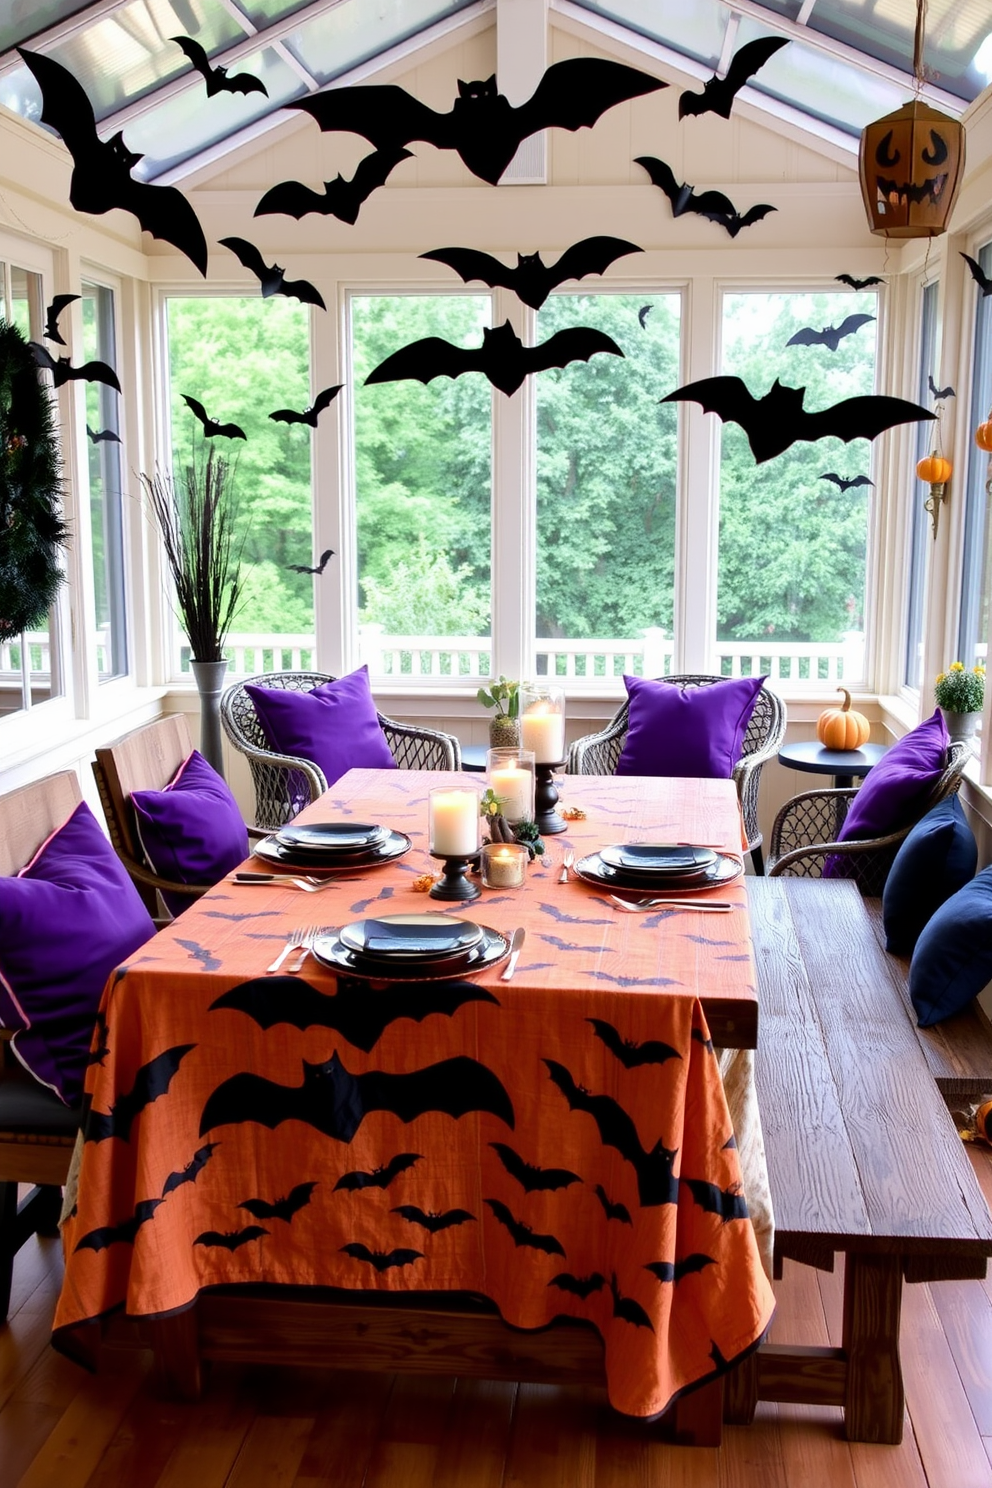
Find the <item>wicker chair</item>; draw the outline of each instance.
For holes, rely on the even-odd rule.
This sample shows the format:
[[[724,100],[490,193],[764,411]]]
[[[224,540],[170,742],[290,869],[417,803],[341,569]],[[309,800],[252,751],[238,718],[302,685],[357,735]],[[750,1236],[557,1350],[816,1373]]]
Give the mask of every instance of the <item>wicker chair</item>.
[[[733,777],[738,791],[747,843],[757,874],[763,872],[761,847],[763,838],[758,825],[758,791],[761,768],[765,762],[775,757],[784,738],[786,726],[786,706],[778,695],[765,686],[758,693],[753,711],[743,740],[741,757],[734,766]],[[614,774],[627,735],[629,702],[625,702],[602,732],[582,737],[570,746],[567,762],[568,774]],[[707,686],[727,679],[711,674],[681,674],[658,679],[680,687]]]
[[[231,685],[224,693],[220,703],[223,726],[233,745],[248,758],[256,791],[256,827],[270,832],[290,821],[303,806],[317,799],[328,787],[322,771],[308,759],[277,754],[270,747],[258,719],[252,699],[245,689],[248,684],[304,692],[335,678],[325,673],[284,671],[257,675]],[[379,713],[377,718],[399,768],[427,770],[461,770],[460,742],[449,734],[397,722]]]
[[[806,791],[791,798],[779,811],[771,831],[768,875],[821,878],[827,856],[836,856],[847,860],[839,867],[843,876],[854,878],[863,896],[880,896],[898,847],[916,822],[934,806],[959,789],[962,769],[973,752],[968,743],[952,743],[948,749],[944,769],[932,790],[921,803],[910,821],[897,831],[880,837],[840,842],[836,840],[857,788]]]

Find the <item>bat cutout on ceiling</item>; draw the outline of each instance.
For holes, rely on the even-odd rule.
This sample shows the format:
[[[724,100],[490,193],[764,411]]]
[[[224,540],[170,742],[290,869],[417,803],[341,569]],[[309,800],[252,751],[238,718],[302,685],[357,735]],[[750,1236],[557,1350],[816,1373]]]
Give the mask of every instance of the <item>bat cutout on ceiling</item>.
[[[184,1168],[174,1171],[167,1176],[163,1186],[162,1193],[164,1197],[186,1183],[196,1182],[197,1178],[211,1158],[214,1151],[220,1144],[213,1142],[209,1142],[197,1149],[192,1159]]]
[[[60,333],[57,324],[59,316],[67,305],[82,298],[77,294],[61,294],[53,297],[51,304],[46,308],[46,322],[43,334],[45,339],[54,341],[61,345],[67,345]]]
[[[104,442],[111,442],[122,443],[119,434],[109,428],[99,431],[95,431],[87,424],[85,429],[90,440],[94,445]]]
[[[458,95],[450,112],[436,112],[397,85],[365,85],[336,88],[284,105],[310,114],[323,132],[354,132],[369,140],[378,150],[394,150],[420,139],[442,150],[454,150],[473,174],[495,186],[525,138],[546,128],[559,127],[572,131],[594,125],[605,111],[619,103],[667,87],[665,82],[622,64],[595,58],[578,58],[555,63],[545,71],[532,97],[516,109],[498,92],[495,74],[484,81],[458,82]]]
[[[82,1236],[74,1248],[76,1252],[83,1249],[89,1249],[98,1252],[117,1242],[133,1243],[138,1229],[153,1217],[156,1210],[164,1200],[160,1198],[141,1201],[137,1204],[131,1216],[118,1224],[99,1227]]]
[[[52,372],[53,386],[57,388],[71,381],[100,382],[121,393],[121,387],[115,372],[107,363],[97,360],[90,361],[76,367],[72,366],[68,357],[59,357],[56,361],[42,344],[33,341],[28,343],[36,363],[40,368]]]
[[[847,317],[838,327],[831,326],[825,327],[818,331],[810,327],[799,330],[787,341],[786,345],[825,345],[832,351],[836,351],[841,340],[858,331],[863,325],[874,321],[876,317],[864,314],[855,314]]]
[[[559,1273],[548,1282],[548,1287],[552,1286],[586,1300],[593,1292],[601,1290],[605,1284],[605,1277],[600,1273],[594,1272],[584,1278],[577,1277],[570,1273]]]
[[[612,1097],[592,1094],[576,1083],[567,1068],[555,1061],[544,1059],[552,1080],[565,1096],[571,1111],[580,1111],[592,1116],[598,1128],[603,1144],[614,1148],[634,1169],[637,1179],[639,1200],[642,1207],[676,1203],[678,1198],[678,1181],[673,1172],[674,1162],[678,1149],[666,1149],[659,1139],[650,1150],[643,1149],[634,1121]]]
[[[655,157],[637,157],[635,162],[646,170],[653,184],[665,194],[671,205],[673,217],[677,218],[687,213],[699,215],[722,226],[733,239],[741,230],[752,225],[777,209],[769,204],[756,204],[741,215],[727,195],[715,190],[708,190],[697,194],[688,183],[678,183],[667,163]]]
[[[365,979],[339,977],[337,994],[328,996],[296,977],[269,976],[242,983],[217,998],[209,1009],[231,1009],[245,1013],[266,1030],[282,1022],[302,1030],[312,1027],[331,1028],[362,1052],[370,1052],[387,1027],[399,1019],[409,1018],[419,1022],[436,1013],[451,1017],[466,1003],[485,1002],[500,1006],[497,998],[489,991],[467,981],[394,983],[371,998]]]
[[[300,565],[287,565],[287,571],[303,574],[322,575],[330,558],[334,555],[334,550],[328,549],[321,554],[319,561],[316,566]]]
[[[196,70],[204,79],[208,99],[220,93],[245,94],[257,92],[268,98],[267,89],[261,79],[247,73],[230,75],[223,65],[212,66],[206,51],[201,44],[186,36],[174,36],[169,39],[178,45]]]
[[[393,1208],[390,1212],[396,1213],[408,1221],[419,1225],[433,1234],[448,1228],[461,1225],[467,1222],[475,1222],[475,1216],[463,1209],[456,1208],[443,1212],[430,1211],[426,1212],[414,1205],[401,1205]]]
[[[423,1257],[423,1253],[415,1250],[398,1248],[389,1252],[373,1251],[362,1243],[354,1242],[340,1247],[341,1251],[354,1258],[371,1264],[378,1273],[394,1267],[401,1267],[409,1265]]]
[[[582,1181],[579,1175],[562,1168],[543,1168],[526,1162],[508,1145],[492,1141],[489,1145],[496,1151],[506,1171],[521,1184],[525,1192],[542,1191],[556,1191]]]
[[[962,252],[960,256],[965,259],[974,280],[978,286],[984,298],[992,292],[992,279],[985,274],[980,265],[974,258]]]
[[[423,1158],[422,1154],[402,1153],[396,1155],[387,1163],[370,1171],[353,1171],[343,1174],[336,1183],[333,1191],[357,1191],[367,1188],[386,1189],[400,1173],[406,1171]]]
[[[277,294],[298,299],[302,303],[315,305],[326,310],[326,306],[319,292],[308,280],[286,280],[284,268],[276,263],[267,264],[258,248],[247,240],[239,237],[227,237],[217,240],[221,245],[227,247],[239,260],[245,268],[259,279],[262,297],[267,298]]]
[[[400,148],[376,151],[360,160],[351,180],[345,180],[340,173],[333,180],[325,181],[323,193],[315,191],[298,181],[284,181],[269,189],[260,200],[254,211],[254,216],[285,214],[298,220],[309,214],[332,216],[350,225],[357,221],[361,207],[377,188],[382,186],[397,164],[413,155],[410,151]]]
[[[168,1048],[137,1069],[130,1092],[117,1096],[108,1114],[92,1109],[90,1094],[84,1094],[82,1128],[85,1141],[102,1141],[113,1136],[128,1142],[134,1119],[150,1104],[168,1092],[170,1084],[184,1057],[194,1048],[195,1044],[184,1044]]]
[[[208,258],[207,244],[199,221],[187,198],[175,187],[149,184],[133,180],[131,170],[144,158],[128,149],[120,131],[105,142],[98,137],[93,109],[82,86],[68,70],[50,57],[18,48],[18,53],[38,83],[42,96],[41,122],[58,132],[73,159],[69,196],[71,204],[78,211],[99,216],[117,207],[135,216],[142,229],[178,248],[206,277]]]
[[[738,92],[748,81],[775,53],[788,44],[787,38],[761,37],[741,47],[733,56],[726,74],[722,79],[715,75],[705,83],[702,93],[688,91],[681,94],[679,101],[679,119],[713,112],[725,119],[729,119],[734,100]]]
[[[421,338],[389,356],[365,379],[366,385],[402,380],[417,380],[426,384],[440,375],[455,378],[469,372],[482,372],[495,387],[508,396],[517,391],[528,375],[555,367],[562,367],[575,360],[586,360],[600,351],[623,357],[623,352],[611,338],[599,330],[579,327],[558,331],[546,342],[534,347],[523,346],[507,319],[501,327],[483,328],[482,347],[463,349],[439,337]]]
[[[336,1053],[320,1065],[302,1061],[303,1079],[299,1086],[286,1086],[246,1071],[223,1081],[208,1098],[201,1117],[200,1135],[219,1125],[253,1122],[273,1129],[286,1120],[297,1120],[338,1141],[350,1142],[369,1111],[388,1110],[406,1123],[429,1111],[439,1111],[458,1119],[469,1112],[488,1111],[513,1128],[514,1114],[509,1095],[497,1076],[477,1060],[460,1055],[402,1075],[373,1070],[356,1076],[346,1069]]]
[[[644,1268],[650,1272],[662,1283],[678,1283],[687,1275],[701,1272],[708,1265],[716,1264],[715,1259],[702,1253],[692,1253],[680,1261],[669,1262],[663,1261],[647,1263]]]
[[[538,310],[557,286],[569,280],[582,278],[592,274],[600,275],[618,258],[644,250],[629,241],[607,236],[595,236],[582,240],[565,250],[553,265],[545,265],[539,252],[518,255],[515,267],[506,266],[497,258],[485,252],[461,247],[447,247],[420,254],[421,258],[437,261],[453,269],[465,283],[478,279],[489,286],[508,288],[527,306]]]
[[[710,1182],[683,1177],[682,1182],[689,1190],[697,1204],[707,1212],[718,1215],[725,1224],[730,1221],[750,1218],[745,1196],[738,1189],[732,1188],[725,1190]]]
[[[861,279],[852,276],[846,273],[835,276],[835,281],[846,284],[856,291],[860,291],[877,284],[884,284],[885,280],[878,276],[871,276]]]
[[[282,409],[271,412],[268,416],[272,420],[291,424],[304,423],[316,429],[319,414],[327,408],[340,391],[343,385],[335,385],[324,389],[320,392],[309,407],[301,412],[290,409]]]
[[[237,1231],[225,1232],[211,1230],[203,1232],[192,1241],[194,1245],[223,1248],[233,1252],[242,1245],[272,1233],[261,1226],[251,1225]]]
[[[874,482],[863,474],[853,478],[845,478],[834,472],[829,472],[820,475],[819,479],[829,481],[835,484],[842,493],[852,488],[864,486],[874,487]]]
[[[653,304],[648,304],[641,307],[637,313],[637,318],[642,329],[646,329],[646,324],[648,315],[654,308]]]
[[[516,1219],[508,1207],[498,1200],[488,1198],[483,1201],[491,1210],[497,1220],[508,1230],[517,1248],[524,1247],[536,1249],[545,1253],[559,1255],[565,1257],[567,1253],[554,1235],[537,1233],[530,1227]]]
[[[181,394],[183,400],[187,405],[201,424],[204,436],[209,438],[217,436],[229,438],[239,438],[245,440],[247,436],[241,427],[232,422],[221,423],[208,415],[203,404],[198,400],[189,395]]]
[[[698,380],[674,391],[659,401],[698,401],[706,412],[715,412],[724,421],[736,422],[743,428],[757,464],[778,456],[797,441],[811,442],[827,437],[837,437],[846,442],[859,438],[873,439],[885,430],[901,423],[934,420],[934,413],[908,401],[881,395],[867,395],[847,399],[818,412],[808,412],[803,406],[806,389],[783,386],[777,378],[769,391],[759,399],[753,396],[742,379],[729,375]]]
[[[628,1209],[622,1202],[611,1202],[603,1186],[597,1183],[595,1190],[597,1196],[602,1206],[608,1221],[613,1220],[631,1225],[633,1222]]]
[[[623,1038],[614,1026],[600,1019],[590,1018],[586,1022],[591,1024],[597,1036],[627,1070],[648,1064],[662,1064],[671,1058],[682,1059],[676,1049],[662,1041],[650,1040],[640,1044]]]
[[[612,1273],[610,1280],[610,1288],[613,1299],[613,1316],[636,1326],[645,1327],[654,1332],[654,1327],[646,1311],[634,1300],[621,1294],[618,1285],[616,1274]]]
[[[937,401],[956,396],[954,387],[949,386],[941,389],[938,389],[934,381],[932,374],[928,374],[928,384],[931,394]]]

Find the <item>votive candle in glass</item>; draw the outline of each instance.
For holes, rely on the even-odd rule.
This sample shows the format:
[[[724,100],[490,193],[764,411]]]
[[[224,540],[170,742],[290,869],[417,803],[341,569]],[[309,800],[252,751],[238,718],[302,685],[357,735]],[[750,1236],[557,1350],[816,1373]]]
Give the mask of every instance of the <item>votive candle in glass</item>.
[[[480,803],[481,793],[478,787],[438,787],[429,792],[429,825],[430,853],[440,857],[471,857],[478,853],[480,842]]]
[[[565,753],[565,702],[563,689],[541,682],[529,682],[521,685],[519,718],[522,748],[533,752],[537,765],[556,765],[563,761]]]
[[[482,863],[481,867],[483,886],[490,888],[519,888],[524,886],[529,855],[527,847],[522,843],[486,843],[482,849]]]
[[[501,803],[502,814],[508,823],[534,820],[535,759],[533,751],[506,747],[487,750],[487,775],[491,789]]]

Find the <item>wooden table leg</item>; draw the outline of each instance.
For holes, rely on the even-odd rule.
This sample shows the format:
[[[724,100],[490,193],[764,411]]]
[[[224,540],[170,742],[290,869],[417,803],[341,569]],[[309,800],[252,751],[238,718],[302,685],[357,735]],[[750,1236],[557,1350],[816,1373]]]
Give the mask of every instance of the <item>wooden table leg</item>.
[[[716,1447],[721,1445],[724,1392],[724,1379],[720,1376],[683,1394],[666,1415],[666,1436],[674,1443],[687,1446]]]
[[[902,1441],[905,1400],[899,1354],[899,1337],[902,1280],[901,1263],[897,1256],[847,1254],[845,1264],[843,1335],[842,1342],[847,1358],[847,1375],[845,1399],[845,1431],[848,1440],[895,1444]]]
[[[202,1371],[199,1347],[197,1308],[193,1306],[171,1316],[146,1320],[142,1326],[142,1336],[154,1352],[154,1377],[157,1388],[170,1398],[196,1402],[202,1397]]]
[[[727,1424],[742,1425],[752,1425],[758,1400],[758,1351],[754,1350],[725,1376],[724,1405],[724,1420]]]

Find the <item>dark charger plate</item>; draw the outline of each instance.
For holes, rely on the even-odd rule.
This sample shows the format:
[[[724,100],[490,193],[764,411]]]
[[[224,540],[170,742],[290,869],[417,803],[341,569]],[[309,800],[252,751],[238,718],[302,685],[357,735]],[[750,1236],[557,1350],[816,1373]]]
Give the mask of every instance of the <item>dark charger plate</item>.
[[[429,981],[475,975],[500,963],[509,955],[509,939],[491,927],[481,926],[482,940],[472,950],[457,956],[447,955],[434,961],[424,957],[412,958],[379,957],[353,951],[340,940],[337,930],[330,930],[316,939],[311,952],[319,962],[335,971],[383,982]]]
[[[403,856],[412,846],[411,837],[391,829],[384,840],[373,848],[346,854],[335,851],[323,854],[310,851],[302,852],[283,847],[274,836],[263,839],[254,846],[253,854],[268,863],[299,872],[338,873],[353,872],[391,862]]]
[[[685,878],[678,878],[669,873],[654,875],[641,871],[625,872],[604,862],[598,852],[576,861],[573,872],[584,882],[611,890],[616,888],[633,889],[643,892],[653,890],[665,894],[680,895],[703,892],[716,888],[722,888],[736,881],[744,872],[744,865],[741,859],[728,854],[716,853],[714,862],[702,873],[695,873]]]

